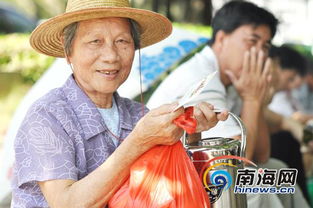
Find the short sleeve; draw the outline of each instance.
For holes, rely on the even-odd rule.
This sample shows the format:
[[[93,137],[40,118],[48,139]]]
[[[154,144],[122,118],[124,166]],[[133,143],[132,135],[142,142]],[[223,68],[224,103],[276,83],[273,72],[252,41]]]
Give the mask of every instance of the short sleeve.
[[[69,136],[54,115],[48,112],[48,108],[42,105],[37,105],[28,112],[16,136],[14,147],[15,151],[15,169],[17,178],[17,184],[19,187],[28,183],[33,183],[37,181],[42,181],[58,179],[68,179],[77,180],[78,176],[78,170],[75,164],[75,148],[71,138]]]
[[[292,105],[291,101],[288,99],[287,94],[286,92],[277,92],[273,97],[272,102],[268,105],[269,109],[277,113],[288,117],[292,115],[295,111],[295,110]]]

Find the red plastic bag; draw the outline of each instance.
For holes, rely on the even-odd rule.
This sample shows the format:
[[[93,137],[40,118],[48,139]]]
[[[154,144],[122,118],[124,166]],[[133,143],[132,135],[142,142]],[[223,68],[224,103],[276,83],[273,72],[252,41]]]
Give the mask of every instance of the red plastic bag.
[[[208,196],[204,189],[194,165],[188,157],[180,141],[175,144],[170,146],[157,146],[151,149],[144,154],[131,166],[130,175],[128,179],[109,201],[109,207],[112,208],[209,208],[210,205]],[[179,119],[184,121],[188,120],[187,112],[191,117],[193,110],[189,111],[187,110],[183,118],[177,118],[175,123],[179,122]],[[188,123],[188,130],[190,130],[190,123]],[[193,130],[194,132],[196,124],[194,125]]]
[[[193,116],[193,107],[189,107],[185,109],[185,113],[181,115],[173,121],[176,125],[184,129],[188,134],[192,134],[195,133],[196,129],[197,123],[196,119]]]

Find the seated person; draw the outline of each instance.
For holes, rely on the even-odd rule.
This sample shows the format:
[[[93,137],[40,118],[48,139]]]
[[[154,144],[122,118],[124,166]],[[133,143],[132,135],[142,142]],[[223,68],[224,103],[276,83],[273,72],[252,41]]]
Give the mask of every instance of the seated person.
[[[230,110],[240,116],[246,126],[247,132],[247,144],[246,157],[260,164],[266,164],[270,156],[270,137],[264,115],[264,109],[267,104],[265,101],[271,81],[271,61],[268,57],[269,50],[271,46],[271,41],[275,34],[278,22],[274,15],[264,9],[259,7],[252,3],[243,1],[230,1],[217,11],[212,21],[213,36],[210,42],[203,49],[173,71],[159,86],[152,95],[147,104],[148,107],[155,107],[165,103],[169,103],[174,101],[183,96],[185,92],[193,86],[193,84],[207,76],[214,71],[218,71],[217,75],[210,81],[205,89],[198,97],[198,101],[205,101],[211,103],[217,108]],[[239,134],[237,125],[227,119],[227,122],[221,122],[214,128],[202,133],[204,137],[222,136],[223,137],[235,137]],[[271,199],[267,198],[257,202],[253,201],[252,195],[248,193],[248,206],[255,207],[259,207],[261,203],[265,203],[260,207],[277,207],[277,205],[270,204],[275,200],[276,195],[258,195],[258,197],[272,197]],[[280,200],[284,207],[291,207],[289,201],[281,198]],[[302,207],[308,207],[305,201]]]
[[[171,21],[159,14],[145,10],[131,8],[127,0],[103,0],[91,1],[77,0],[68,2],[66,13],[47,20],[36,28],[30,38],[31,45],[38,51],[47,55],[66,58],[72,69],[73,73],[62,87],[54,89],[34,103],[28,112],[18,132],[15,142],[15,162],[14,171],[12,207],[56,207],[60,208],[79,207],[105,207],[112,196],[122,184],[128,175],[133,162],[145,152],[157,145],[170,145],[176,143],[183,134],[183,130],[175,125],[171,121],[184,112],[183,107],[172,113],[177,104],[164,105],[149,112],[142,104],[120,97],[116,91],[127,78],[130,72],[135,50],[151,45],[165,38],[171,33],[172,28]],[[196,108],[197,112],[198,132],[208,129],[213,126],[220,120],[226,120],[227,112],[217,115],[212,111],[212,106],[207,103],[200,103]]]
[[[195,83],[207,76],[214,71],[218,72],[208,84],[201,94],[198,96],[197,101],[205,101],[213,104],[216,108],[223,109],[228,109],[241,116],[247,130],[247,144],[246,157],[249,159],[259,163],[267,163],[270,154],[269,141],[269,136],[263,115],[263,100],[266,95],[270,77],[271,61],[267,58],[272,39],[275,34],[278,21],[272,14],[264,9],[259,7],[252,3],[243,1],[230,1],[217,11],[212,21],[213,35],[212,40],[203,49],[173,71],[159,86],[152,95],[147,104],[148,107],[156,107],[162,104],[172,102],[183,96],[187,90],[191,88]],[[239,133],[237,125],[229,120],[225,123],[220,123],[211,131],[202,133],[204,137],[209,136],[236,137]],[[278,200],[276,195],[258,195],[248,194],[248,207],[279,207],[274,202]],[[239,95],[235,92],[239,91]]]
[[[273,66],[274,71],[273,76],[273,85],[271,86],[272,90],[273,99],[269,101],[270,103],[266,111],[268,122],[270,122],[272,131],[286,130],[291,132],[296,139],[301,142],[302,136],[302,132],[303,126],[298,122],[292,118],[292,114],[296,111],[298,107],[298,103],[291,94],[291,91],[301,85],[303,78],[306,74],[306,60],[303,56],[293,49],[287,46],[283,46],[279,47],[272,47],[270,51],[270,55],[273,60]]]
[[[199,52],[172,72],[160,85],[152,95],[147,104],[148,107],[155,107],[165,103],[169,103],[174,101],[183,96],[186,91],[195,83],[214,71],[218,71],[217,75],[211,80],[199,97],[199,100],[212,103],[216,108],[225,109],[232,111],[241,117],[247,129],[247,150],[246,154],[247,158],[259,163],[266,163],[269,157],[269,136],[263,115],[263,109],[264,101],[270,81],[271,62],[268,56],[271,41],[275,34],[278,21],[270,12],[249,2],[245,2],[231,1],[218,10],[212,21],[213,36],[210,42]],[[228,136],[234,136],[235,132],[231,129],[227,129],[227,131],[220,131]]]
[[[293,90],[292,91],[292,96],[297,102],[297,107],[298,107],[297,111],[293,113],[292,117],[297,120],[303,123],[305,125],[308,121],[313,119],[313,62],[312,60],[308,60],[307,73],[305,77],[304,76],[304,81],[300,87]]]
[[[306,185],[306,178],[303,164],[302,155],[300,150],[301,144],[303,127],[302,124],[293,119],[289,116],[285,116],[287,111],[289,111],[293,108],[295,108],[289,93],[306,74],[306,61],[304,57],[295,50],[287,46],[283,46],[279,47],[272,47],[270,50],[270,55],[273,59],[274,65],[273,81],[274,95],[273,101],[269,105],[266,111],[266,118],[270,125],[271,135],[271,157],[284,161],[289,167],[298,169],[297,182],[302,190],[303,193],[307,200],[309,200]],[[282,99],[282,93],[285,93],[285,99]]]

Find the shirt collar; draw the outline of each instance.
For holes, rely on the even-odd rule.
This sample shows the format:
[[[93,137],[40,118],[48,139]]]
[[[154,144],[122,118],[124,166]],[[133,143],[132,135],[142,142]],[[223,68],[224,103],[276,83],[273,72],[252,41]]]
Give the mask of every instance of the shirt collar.
[[[68,102],[71,106],[82,128],[82,130],[87,140],[98,134],[102,132],[107,131],[105,124],[101,115],[96,106],[92,101],[78,85],[74,79],[73,75],[71,75],[63,86],[62,88],[66,98]],[[133,128],[132,120],[130,114],[124,101],[117,93],[114,93],[119,112],[120,122],[120,127],[125,129],[132,130]]]
[[[213,63],[214,68],[219,70],[219,66],[218,63],[217,58],[213,50],[210,46],[205,46],[202,50],[201,52],[200,50],[201,55],[202,55],[211,63]]]
[[[118,109],[119,113],[119,119],[120,117],[119,123],[120,121],[120,127],[123,129],[132,130],[134,127],[134,123],[132,117],[130,113],[129,108],[126,103],[126,99],[121,98],[117,92],[115,92],[114,95]]]

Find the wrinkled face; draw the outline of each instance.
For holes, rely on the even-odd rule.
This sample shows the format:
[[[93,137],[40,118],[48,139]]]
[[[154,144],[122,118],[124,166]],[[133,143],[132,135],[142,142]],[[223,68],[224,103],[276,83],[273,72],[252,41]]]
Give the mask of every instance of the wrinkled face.
[[[134,43],[131,33],[130,24],[128,20],[123,18],[104,18],[100,19],[94,19],[80,22],[76,32],[72,47],[72,53],[69,57],[70,62],[73,64],[74,77],[78,84],[88,95],[91,94],[95,95],[100,94],[112,94],[127,78],[130,72],[135,50]]]
[[[265,55],[264,61],[267,58],[269,49],[271,45],[270,46],[271,36],[271,31],[269,27],[265,25],[260,25],[256,27],[252,25],[243,25],[238,28],[230,34],[225,34],[225,36],[221,41],[221,45],[219,53],[219,58],[220,68],[223,76],[223,71],[227,70],[231,70],[235,74],[238,79],[242,69],[244,53],[249,50],[253,47],[258,51],[262,49]],[[227,82],[223,84],[229,84],[230,82],[227,77],[224,77]]]

